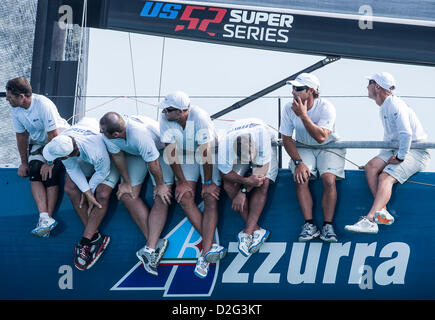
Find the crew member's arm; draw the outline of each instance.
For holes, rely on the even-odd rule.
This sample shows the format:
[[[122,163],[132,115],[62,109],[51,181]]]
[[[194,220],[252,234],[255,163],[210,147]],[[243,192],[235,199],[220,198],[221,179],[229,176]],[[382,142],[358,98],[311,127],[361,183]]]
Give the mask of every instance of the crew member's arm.
[[[208,142],[198,146],[201,157],[204,175],[204,183],[202,186],[202,190],[201,195],[203,198],[205,194],[209,194],[217,200],[219,199],[220,188],[212,181],[213,175],[213,162],[210,145],[210,142]]]
[[[156,185],[154,189],[154,199],[156,196],[160,197],[164,204],[169,205],[171,202],[171,196],[172,198],[171,190],[170,186],[165,184],[161,167],[158,159],[156,159],[156,160],[148,162],[147,163],[150,172],[154,178]]]
[[[135,194],[131,185],[131,183],[128,171],[124,152],[121,149],[120,152],[116,153],[109,153],[110,156],[123,180],[123,182],[118,185],[117,197],[119,201],[123,195],[124,194],[129,194],[133,200],[134,199],[136,198],[136,194]]]
[[[28,139],[29,135],[27,131],[23,131],[25,132],[19,133],[17,131],[16,136],[17,146],[21,161],[17,174],[21,177],[27,177],[28,175],[28,144]]]
[[[282,142],[284,147],[286,151],[294,162],[295,164],[294,181],[298,183],[303,183],[307,182],[310,176],[310,171],[308,167],[303,163],[293,139],[289,136],[282,134]]]
[[[312,138],[316,140],[320,144],[326,141],[326,140],[331,133],[331,131],[325,128],[323,128],[315,124],[309,117],[307,111],[307,101],[302,102],[299,96],[293,100],[293,104],[291,108],[297,116],[301,119],[303,124],[305,128]]]

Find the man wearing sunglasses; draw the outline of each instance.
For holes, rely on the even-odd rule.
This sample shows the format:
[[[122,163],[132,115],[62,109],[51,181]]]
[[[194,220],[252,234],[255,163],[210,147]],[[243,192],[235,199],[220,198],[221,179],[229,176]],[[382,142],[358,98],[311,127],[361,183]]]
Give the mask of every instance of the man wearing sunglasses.
[[[165,145],[164,158],[171,167],[176,179],[175,199],[180,204],[189,220],[202,237],[202,251],[196,265],[194,274],[202,279],[207,276],[210,263],[214,263],[223,258],[227,252],[225,248],[214,242],[214,237],[217,226],[218,216],[218,203],[220,191],[221,179],[214,158],[216,141],[217,137],[214,126],[208,113],[196,106],[191,105],[189,96],[180,90],[166,96],[160,106],[163,110],[160,120],[160,139]],[[204,213],[201,212],[195,202],[195,196],[196,184],[201,176],[202,182],[202,195],[204,206]]]
[[[396,87],[396,82],[393,76],[385,71],[368,77],[368,97],[376,102],[380,109],[380,115],[384,130],[384,141],[399,142],[399,149],[383,150],[365,165],[365,172],[369,188],[374,198],[372,206],[366,216],[361,217],[357,223],[345,226],[345,230],[351,232],[376,234],[378,230],[378,224],[391,225],[395,219],[388,211],[386,207],[390,199],[393,185],[398,182],[402,184],[407,181],[410,176],[424,169],[430,160],[430,154],[424,149],[410,149],[412,142],[424,142],[428,137],[414,111],[400,98],[394,95],[393,91]]]
[[[319,90],[320,84],[317,77],[308,73],[302,73],[294,80],[287,83],[293,86],[293,101],[287,104],[283,109],[280,130],[284,147],[291,158],[289,166],[293,174],[296,185],[296,192],[305,222],[299,237],[299,241],[308,241],[319,236],[325,242],[337,242],[338,240],[332,224],[337,200],[336,179],[344,179],[344,156],[346,152],[344,149],[333,149],[329,150],[314,148],[319,145],[337,141],[339,137],[335,130],[336,111],[333,105],[327,100],[319,97]],[[309,181],[316,178],[319,173],[323,186],[322,204],[324,220],[320,231],[313,217],[313,201],[309,187]],[[308,147],[296,147],[294,140]]]
[[[58,194],[60,179],[64,171],[61,161],[57,161],[50,165],[46,161],[42,154],[42,150],[45,144],[50,141],[70,125],[59,115],[57,108],[53,102],[44,96],[32,93],[32,88],[29,82],[23,77],[18,77],[8,81],[6,87],[6,98],[12,107],[11,111],[13,127],[16,133],[17,146],[21,160],[21,163],[18,169],[18,176],[23,177],[29,177],[33,197],[39,212],[39,217],[37,226],[33,229],[31,233],[36,236],[43,237],[48,237],[52,229],[56,227],[57,221],[52,218],[53,212],[58,199]]]

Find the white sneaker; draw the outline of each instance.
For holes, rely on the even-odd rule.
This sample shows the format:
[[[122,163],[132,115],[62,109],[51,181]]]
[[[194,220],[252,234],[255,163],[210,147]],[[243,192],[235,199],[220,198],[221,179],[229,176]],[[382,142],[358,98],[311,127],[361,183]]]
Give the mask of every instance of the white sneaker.
[[[194,270],[194,274],[200,278],[204,278],[207,276],[209,268],[209,264],[205,259],[203,256],[200,256],[197,261],[196,266]]]
[[[378,233],[378,226],[375,222],[371,222],[370,220],[365,217],[360,217],[359,221],[356,223],[352,225],[346,225],[344,229],[347,231],[351,232],[360,233],[374,234]]]
[[[213,243],[212,247],[204,256],[205,260],[210,263],[215,263],[225,257],[226,253],[227,253],[227,249],[215,243]]]
[[[265,241],[267,240],[270,234],[270,231],[260,228],[260,229],[253,232],[252,238],[252,242],[250,247],[249,248],[249,252],[252,254],[257,252]]]
[[[378,224],[390,225],[394,223],[395,219],[394,218],[386,209],[382,209],[381,211],[376,211],[374,218],[375,222]]]
[[[52,230],[57,226],[58,222],[54,219],[48,216],[49,217],[41,217],[39,218],[37,226],[31,232],[33,235],[41,237],[48,237],[49,234],[51,230]]]
[[[248,257],[250,255],[249,248],[251,246],[252,242],[252,236],[241,231],[238,235],[238,242],[239,240],[238,246],[238,250],[246,257]]]

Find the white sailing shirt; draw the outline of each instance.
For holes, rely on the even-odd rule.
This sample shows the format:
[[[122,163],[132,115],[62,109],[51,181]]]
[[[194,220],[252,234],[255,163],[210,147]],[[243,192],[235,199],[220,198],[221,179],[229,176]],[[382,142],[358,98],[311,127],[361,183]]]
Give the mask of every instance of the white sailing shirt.
[[[78,123],[62,133],[74,138],[77,144],[80,154],[78,157],[71,157],[62,161],[68,174],[77,186],[83,193],[90,189],[94,193],[97,186],[104,181],[110,172],[110,158],[104,142],[103,137],[100,133],[98,120],[91,118],[84,118]],[[91,164],[94,167],[95,171],[88,182],[86,177],[79,165],[78,159]]]
[[[398,158],[404,159],[410,148],[412,142],[423,141],[427,139],[427,135],[415,113],[402,99],[393,95],[389,95],[380,107],[380,116],[384,129],[384,141],[399,142]]]
[[[196,106],[190,106],[189,113],[184,131],[182,127],[177,121],[168,121],[163,113],[161,116],[159,121],[160,127],[160,138],[162,143],[172,143],[176,142],[178,146],[183,146],[183,150],[189,153],[194,154],[196,151],[198,146],[213,141],[216,137],[215,127],[208,113],[202,109]]]
[[[309,118],[318,126],[331,131],[331,133],[323,144],[333,142],[339,140],[339,136],[335,130],[336,112],[335,108],[331,102],[323,98],[318,98],[314,100],[313,107],[307,111]],[[291,108],[293,102],[289,102],[284,108],[282,112],[280,129],[279,130],[281,134],[292,137],[294,132],[295,134],[294,140],[304,144],[311,145],[320,145],[307,131],[302,121],[294,112]]]
[[[121,150],[129,154],[142,157],[146,163],[156,160],[160,155],[159,150],[163,149],[165,146],[160,140],[159,122],[144,116],[131,116],[129,117],[124,117],[126,120],[126,139],[119,138],[115,139],[109,139],[103,135],[103,138],[109,152],[109,153],[116,154],[120,152]]]
[[[231,127],[227,131],[225,136],[220,137],[218,151],[218,168],[223,174],[227,174],[232,171],[233,165],[237,162],[238,158],[233,146],[234,143],[239,136],[249,134],[254,143],[255,148],[257,152],[256,157],[253,161],[253,164],[262,166],[270,162],[272,155],[272,142],[274,135],[272,131],[262,120],[254,118],[248,118],[235,121]]]
[[[47,144],[47,133],[56,129],[60,132],[70,127],[66,120],[61,117],[55,105],[51,100],[44,96],[36,94],[32,94],[32,98],[31,103],[28,109],[25,109],[21,107],[13,107],[11,112],[13,127],[16,133],[22,133],[26,131],[28,132],[32,143],[43,145]]]

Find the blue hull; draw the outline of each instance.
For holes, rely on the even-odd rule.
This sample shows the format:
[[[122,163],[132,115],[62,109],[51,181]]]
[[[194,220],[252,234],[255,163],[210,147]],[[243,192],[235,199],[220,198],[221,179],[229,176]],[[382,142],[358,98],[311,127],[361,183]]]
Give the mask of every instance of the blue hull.
[[[318,239],[306,244],[297,242],[303,219],[295,194],[295,185],[288,170],[281,170],[277,181],[270,189],[267,203],[259,224],[272,232],[269,239],[259,252],[247,259],[237,252],[236,234],[245,227],[239,215],[232,211],[230,201],[224,196],[220,202],[218,232],[215,239],[228,248],[228,254],[221,262],[212,265],[207,279],[199,279],[193,275],[195,259],[199,251],[200,238],[186,219],[179,206],[171,206],[167,224],[162,235],[169,239],[170,244],[159,268],[159,277],[154,277],[146,273],[134,254],[146,242],[122,204],[113,195],[107,215],[100,229],[112,237],[111,243],[99,261],[90,269],[83,272],[75,268],[73,262],[74,254],[73,249],[82,235],[83,227],[68,198],[62,194],[54,217],[60,222],[49,238],[37,238],[29,233],[38,220],[28,180],[16,177],[16,169],[1,169],[0,181],[3,209],[0,214],[0,299],[177,299],[257,299],[261,300],[332,299],[435,299],[435,276],[432,269],[435,264],[435,226],[433,201],[434,187],[408,183],[394,187],[389,209],[397,220],[392,226],[380,226],[378,235],[353,234],[344,231],[344,225],[356,222],[359,216],[366,214],[373,202],[362,171],[346,171],[346,179],[337,183],[338,199],[335,223],[340,243],[327,244]],[[317,180],[312,186],[315,204],[315,218],[320,226],[323,220],[321,206],[322,183]],[[429,183],[435,183],[435,173],[419,173],[411,180]],[[142,194],[147,204],[152,204],[151,184],[149,180]]]

